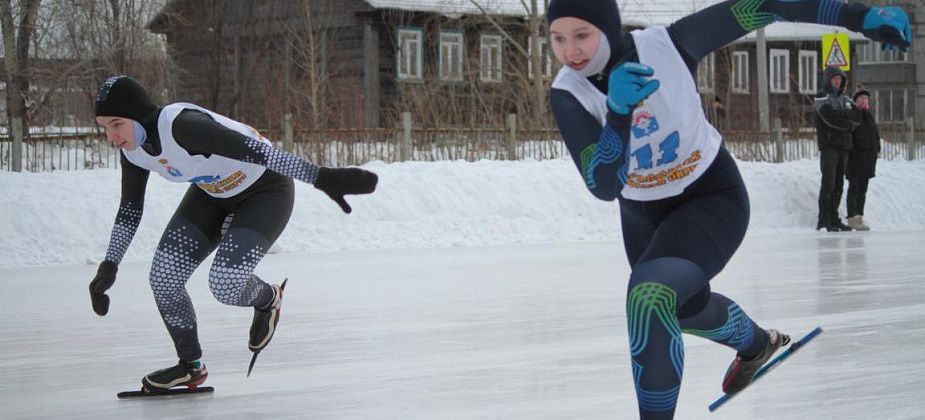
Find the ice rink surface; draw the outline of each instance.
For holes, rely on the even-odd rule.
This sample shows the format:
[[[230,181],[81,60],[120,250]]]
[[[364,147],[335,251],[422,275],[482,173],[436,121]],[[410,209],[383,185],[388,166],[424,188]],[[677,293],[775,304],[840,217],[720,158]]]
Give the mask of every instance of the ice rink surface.
[[[289,277],[279,329],[271,345],[262,353],[251,378],[244,377],[250,354],[246,345],[252,309],[221,306],[208,291],[206,266],[199,269],[188,285],[199,316],[200,337],[215,394],[167,399],[117,400],[116,391],[137,389],[144,373],[176,363],[171,342],[157,313],[147,281],[147,263],[124,263],[111,293],[112,305],[108,317],[93,314],[86,286],[96,271],[93,265],[1,268],[0,369],[0,417],[7,419],[262,418],[349,419],[637,419],[623,306],[628,269],[620,242],[583,242],[561,244],[269,255],[257,270],[268,281]],[[686,363],[677,419],[861,419],[892,420],[925,418],[925,358],[925,232],[875,232],[861,233],[810,233],[750,236],[726,270],[711,282],[714,290],[734,298],[759,324],[800,336],[819,325],[825,333],[739,397],[711,415],[706,406],[720,395],[720,381],[735,352],[693,336],[685,336]]]

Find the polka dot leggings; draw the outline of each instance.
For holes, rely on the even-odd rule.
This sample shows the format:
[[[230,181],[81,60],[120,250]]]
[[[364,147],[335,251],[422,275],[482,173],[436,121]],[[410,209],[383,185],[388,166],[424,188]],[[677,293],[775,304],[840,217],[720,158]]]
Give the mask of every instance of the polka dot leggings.
[[[194,185],[191,185],[163,234],[155,253],[149,277],[156,304],[175,345],[179,359],[189,361],[199,359],[202,353],[198,338],[196,314],[186,288],[187,281],[203,260],[217,248],[209,273],[209,284],[214,297],[222,304],[245,307],[264,307],[273,299],[273,292],[269,285],[254,274],[257,265],[288,223],[293,205],[293,184],[290,178],[267,171],[255,184],[236,196],[222,199],[211,197]],[[246,342],[247,334],[242,332],[242,337]]]

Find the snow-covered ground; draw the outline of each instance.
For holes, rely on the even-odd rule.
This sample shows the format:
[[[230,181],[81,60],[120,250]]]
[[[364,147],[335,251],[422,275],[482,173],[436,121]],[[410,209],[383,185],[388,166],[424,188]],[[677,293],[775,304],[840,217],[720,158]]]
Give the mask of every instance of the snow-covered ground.
[[[364,166],[380,175],[379,189],[374,195],[350,198],[355,212],[346,216],[327,197],[309,185],[296,182],[296,203],[291,221],[272,252],[284,253],[371,249],[450,247],[620,239],[619,215],[616,203],[599,202],[586,190],[571,160],[562,159],[545,161],[415,162],[393,164],[371,163]],[[0,173],[0,266],[97,263],[105,254],[120,195],[120,177],[117,169],[42,173]],[[752,213],[750,234],[809,232],[815,227],[819,181],[818,161],[810,160],[778,164],[739,162],[751,195]],[[876,178],[872,179],[865,218],[876,230],[925,230],[925,161],[880,161]],[[143,220],[125,260],[140,261],[150,259],[162,231],[188,185],[169,183],[154,175],[149,181]]]

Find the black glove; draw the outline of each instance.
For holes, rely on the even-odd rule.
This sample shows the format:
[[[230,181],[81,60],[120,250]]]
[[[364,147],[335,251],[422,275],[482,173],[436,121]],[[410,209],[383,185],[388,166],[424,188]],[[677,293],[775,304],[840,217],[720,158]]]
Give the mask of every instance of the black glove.
[[[103,261],[99,267],[96,275],[89,286],[92,304],[94,312],[101,316],[107,315],[110,299],[105,293],[113,284],[115,280],[118,267],[116,264],[110,261]]]
[[[351,213],[352,210],[349,204],[344,200],[344,195],[349,194],[367,194],[371,193],[375,190],[378,180],[378,176],[372,172],[357,168],[332,168],[320,167],[314,185],[318,189],[322,191],[338,204],[345,213]]]

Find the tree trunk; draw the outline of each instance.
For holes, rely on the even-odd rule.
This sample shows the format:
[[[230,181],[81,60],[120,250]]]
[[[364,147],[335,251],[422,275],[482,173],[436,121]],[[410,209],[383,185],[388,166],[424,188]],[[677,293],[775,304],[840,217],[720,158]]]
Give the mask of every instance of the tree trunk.
[[[545,93],[544,72],[545,68],[541,46],[539,42],[540,24],[540,20],[537,0],[531,0],[531,7],[529,21],[531,42],[533,46],[529,59],[530,59],[534,70],[534,91],[533,122],[534,126],[542,123],[544,116],[546,91]]]
[[[16,118],[23,122],[16,127],[20,133],[12,133],[13,124],[11,124],[11,137],[27,140],[30,124],[27,103],[27,96],[29,92],[29,64],[28,57],[29,47],[34,31],[40,0],[25,0],[22,5],[22,15],[18,25],[14,23],[12,11],[11,0],[0,0],[0,22],[4,39],[4,51],[6,71],[7,100],[7,119],[12,123]],[[21,162],[21,156],[13,156],[17,165]]]

